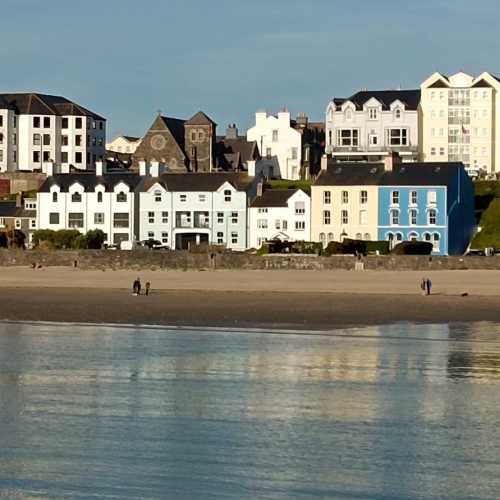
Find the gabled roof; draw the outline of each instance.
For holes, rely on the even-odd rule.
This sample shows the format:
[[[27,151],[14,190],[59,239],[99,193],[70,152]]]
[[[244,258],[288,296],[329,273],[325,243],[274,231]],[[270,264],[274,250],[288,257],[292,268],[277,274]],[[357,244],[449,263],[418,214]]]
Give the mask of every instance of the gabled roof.
[[[98,120],[106,121],[104,118],[89,110],[61,96],[57,96],[34,93],[15,93],[11,94],[0,94],[0,108],[2,99],[6,102],[19,114],[42,115],[73,116],[88,116]]]
[[[165,125],[169,130],[180,148],[184,151],[185,138],[184,129],[185,120],[163,116],[160,116],[161,119]]]
[[[216,125],[215,122],[210,119],[206,114],[201,111],[199,111],[193,116],[188,120],[184,123],[187,125]]]
[[[398,100],[404,104],[407,110],[417,110],[420,102],[421,90],[381,90],[379,91],[360,91],[346,99],[333,98],[333,101],[337,107],[341,107],[346,101],[352,102],[355,106],[357,110],[362,110],[365,103],[374,97],[376,99],[381,103],[384,110],[389,110],[392,103]]]
[[[250,205],[250,207],[288,207],[288,200],[300,189],[268,189],[263,192],[262,196],[258,196],[254,199]]]
[[[166,173],[157,178],[153,177],[143,177],[138,191],[147,191],[156,183],[162,185],[167,191],[178,192],[194,192],[198,191],[213,192],[217,191],[223,184],[228,183],[232,185],[236,190],[245,191],[254,180],[254,178],[249,176],[245,173],[190,173]]]
[[[434,186],[449,185],[460,170],[464,168],[463,164],[459,162],[423,162],[421,163],[403,163],[395,165],[392,171],[384,171],[384,164],[376,163],[331,163],[326,170],[322,170],[313,185],[326,186],[362,186],[366,185],[391,186]]]
[[[16,201],[2,201],[0,204],[0,217],[31,218],[36,218],[36,210],[27,210],[22,207],[16,206]]]
[[[236,170],[241,167],[250,160],[257,160],[259,157],[258,147],[256,141],[247,141],[246,137],[240,136],[235,139],[228,139],[224,137],[218,137],[215,149],[216,154],[217,166],[224,169],[231,169]]]
[[[106,192],[112,192],[117,184],[122,182],[128,185],[130,190],[134,190],[142,179],[138,174],[130,173],[111,173],[101,176],[97,176],[91,172],[81,172],[83,173],[61,174],[56,174],[46,179],[40,188],[38,192],[50,192],[50,188],[54,185],[58,185],[62,192],[68,192],[70,186],[76,183],[82,184],[86,192],[93,191],[97,185],[104,185]]]

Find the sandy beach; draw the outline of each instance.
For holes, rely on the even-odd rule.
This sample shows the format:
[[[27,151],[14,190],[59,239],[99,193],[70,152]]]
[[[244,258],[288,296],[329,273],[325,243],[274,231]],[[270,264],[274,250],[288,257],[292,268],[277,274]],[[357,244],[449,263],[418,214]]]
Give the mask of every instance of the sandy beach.
[[[353,271],[172,271],[122,270],[114,271],[82,270],[64,267],[33,269],[17,267],[5,267],[0,270],[0,319],[179,325],[220,326],[246,326],[315,329],[325,329],[343,326],[390,323],[399,321],[430,322],[500,321],[500,272],[484,271],[437,271],[426,274],[434,283],[432,296],[426,298],[419,293],[419,282],[423,276],[422,272]],[[137,276],[152,283],[152,295],[135,297],[130,292],[132,282]]]

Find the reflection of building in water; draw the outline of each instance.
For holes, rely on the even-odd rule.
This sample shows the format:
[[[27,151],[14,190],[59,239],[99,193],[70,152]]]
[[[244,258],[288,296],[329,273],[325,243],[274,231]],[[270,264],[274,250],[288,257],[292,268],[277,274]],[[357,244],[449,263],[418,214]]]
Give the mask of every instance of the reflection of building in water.
[[[493,326],[486,323],[468,323],[470,324],[450,325],[450,333],[449,338],[454,341],[450,343],[450,348],[448,356],[447,371],[448,377],[452,379],[473,379],[479,382],[487,382],[500,380],[500,342]]]

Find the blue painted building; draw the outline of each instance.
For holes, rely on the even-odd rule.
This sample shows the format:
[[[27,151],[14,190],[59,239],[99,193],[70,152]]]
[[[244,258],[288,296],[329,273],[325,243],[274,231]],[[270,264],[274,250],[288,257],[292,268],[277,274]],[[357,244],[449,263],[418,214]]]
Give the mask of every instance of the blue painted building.
[[[379,177],[378,230],[379,240],[391,240],[394,245],[402,241],[427,241],[433,243],[433,255],[461,255],[466,250],[474,230],[474,191],[473,184],[462,163],[412,163],[394,164],[392,159],[387,159],[383,174]]]

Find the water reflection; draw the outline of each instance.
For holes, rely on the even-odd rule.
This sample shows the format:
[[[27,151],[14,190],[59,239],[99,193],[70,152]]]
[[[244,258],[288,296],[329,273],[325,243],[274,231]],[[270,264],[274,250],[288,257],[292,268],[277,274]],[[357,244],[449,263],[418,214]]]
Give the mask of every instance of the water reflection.
[[[500,486],[498,455],[500,326],[496,325],[397,325],[337,331],[326,335],[275,335],[259,333],[120,328],[98,326],[13,324],[3,323],[0,332],[0,498],[165,498],[165,491],[175,491],[173,498],[458,498],[495,498]]]

